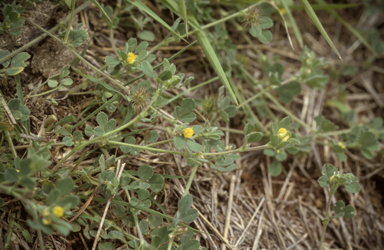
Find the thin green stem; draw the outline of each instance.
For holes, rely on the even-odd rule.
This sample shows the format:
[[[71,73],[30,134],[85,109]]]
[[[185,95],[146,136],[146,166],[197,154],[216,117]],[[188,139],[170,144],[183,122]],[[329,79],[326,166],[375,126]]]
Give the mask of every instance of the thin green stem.
[[[187,195],[189,192],[189,190],[191,186],[193,179],[196,173],[199,166],[200,165],[195,165],[192,170],[191,174],[188,180],[188,182],[185,189],[183,196],[183,197]]]
[[[331,199],[333,194],[336,190],[333,190],[331,187],[331,190],[327,203],[325,218],[323,222],[323,228],[321,238],[319,249],[320,250],[322,250],[322,245],[324,241],[325,232],[328,224],[329,222],[329,212],[331,203]]]
[[[193,90],[203,86],[212,82],[221,79],[217,76],[205,82],[199,84],[190,88],[188,88],[188,89],[173,97],[167,101],[167,105],[168,104],[179,98],[184,95],[184,94],[192,91]]]
[[[76,0],[72,0],[71,13],[70,18],[66,32],[64,39],[64,44],[66,44],[68,40],[69,34],[72,26],[72,22],[74,14]]]
[[[244,148],[240,147],[240,148],[234,150],[230,150],[221,152],[211,153],[204,153],[201,155],[206,156],[211,156],[224,155],[234,153],[246,152],[250,151],[261,150],[270,148],[272,147],[265,145],[260,146],[252,147],[248,148]]]
[[[4,131],[5,133],[6,138],[9,146],[11,150],[13,156],[16,157],[17,157],[17,154],[14,146],[9,132],[8,131]]]
[[[180,155],[185,156],[185,153],[176,151],[165,150],[163,149],[154,148],[146,146],[142,146],[133,144],[124,143],[116,141],[108,141],[107,144],[112,145],[124,146],[141,149],[144,150],[148,150],[163,153],[177,154]]]

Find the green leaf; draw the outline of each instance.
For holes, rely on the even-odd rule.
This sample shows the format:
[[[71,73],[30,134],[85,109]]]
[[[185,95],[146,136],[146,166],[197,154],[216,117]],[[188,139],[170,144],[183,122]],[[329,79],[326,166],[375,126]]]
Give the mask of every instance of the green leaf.
[[[180,215],[180,220],[181,220],[186,223],[188,224],[193,222],[198,216],[199,215],[197,210],[193,208],[189,209],[186,213]]]
[[[59,206],[63,207],[64,210],[67,210],[76,206],[79,204],[79,197],[75,195],[69,195],[67,196],[66,196],[62,199],[57,202],[56,205]]]
[[[274,160],[271,164],[268,169],[270,174],[272,175],[270,176],[277,176],[281,174],[282,170],[282,166],[280,162],[276,160]]]
[[[18,68],[18,67],[22,67],[22,68],[26,67],[26,63],[24,61],[30,58],[30,56],[29,54],[25,52],[22,52],[16,55],[16,56],[12,58],[11,63],[11,67]]]
[[[83,42],[87,40],[88,36],[87,32],[84,30],[80,29],[78,30],[71,30],[69,34],[69,40],[72,44],[74,47],[78,47],[82,45]]]
[[[189,98],[187,99],[185,99],[182,101],[180,114],[181,116],[189,113],[192,112],[195,107],[195,101],[193,99]]]
[[[73,141],[71,137],[69,136],[65,136],[63,139],[63,143],[67,146],[69,147],[73,145]]]
[[[164,81],[168,80],[172,78],[172,72],[169,70],[165,70],[159,74],[158,78],[162,80],[163,81]]]
[[[247,123],[243,130],[244,135],[247,135],[251,133],[255,128],[255,126],[249,123]]]
[[[321,176],[318,180],[319,185],[323,188],[328,185],[328,180],[327,176]]]
[[[351,217],[355,216],[356,212],[354,208],[355,207],[350,206],[352,205],[347,205],[344,210],[344,217],[347,218],[353,218]]]
[[[295,96],[300,94],[301,90],[301,86],[299,82],[295,81],[292,81],[288,83],[283,85],[282,85],[275,89],[278,94],[279,98],[282,103],[289,103],[293,101],[293,99]]]
[[[283,128],[287,128],[289,126],[291,119],[288,115],[287,117],[283,118],[278,124],[278,129]]]
[[[249,137],[247,142],[250,143],[257,142],[261,140],[263,136],[261,132],[254,132],[256,133],[251,133]]]
[[[154,229],[161,225],[163,221],[163,218],[160,216],[155,214],[151,214],[149,217],[149,227],[152,229]]]
[[[142,165],[138,170],[138,175],[140,179],[144,181],[148,180],[152,177],[154,172],[152,168],[148,165]]]
[[[60,191],[56,188],[54,189],[49,193],[48,200],[49,200],[51,204],[56,203],[56,202],[60,196]]]
[[[360,137],[357,142],[361,145],[362,148],[371,147],[369,146],[376,145],[378,143],[377,140],[376,135],[371,132],[368,131],[368,132],[363,133]]]
[[[13,168],[9,168],[7,169],[6,169],[5,173],[5,177],[7,181],[14,182],[18,180],[18,172]]]
[[[29,177],[25,177],[21,179],[20,182],[21,185],[29,189],[30,190],[32,190],[35,186],[35,181],[34,181]]]
[[[58,181],[56,185],[56,187],[60,192],[60,196],[63,196],[71,192],[75,185],[74,186],[74,182],[71,177],[65,177],[67,178]]]
[[[185,146],[185,141],[184,137],[178,136],[177,135],[174,139],[174,144],[176,149],[180,150],[184,148]]]
[[[155,36],[153,32],[144,30],[144,31],[137,33],[137,36],[143,40],[150,41],[152,42],[153,40],[154,42]]]
[[[271,141],[272,146],[274,146],[274,147],[278,145],[279,143],[279,136],[277,135],[271,135],[270,139]]]
[[[193,140],[188,139],[186,140],[188,148],[195,152],[201,152],[203,150],[203,146],[193,141]]]
[[[100,127],[101,126],[102,128],[106,128],[107,126],[108,120],[108,116],[103,112],[99,112],[96,118],[96,120]]]
[[[335,174],[337,170],[337,168],[332,165],[327,163],[328,164],[324,164],[322,170],[322,174],[327,177],[327,180]]]
[[[193,203],[193,198],[191,194],[187,194],[181,198],[178,203],[178,209],[182,215],[183,214],[186,213],[191,207]]]
[[[6,71],[7,75],[12,76],[16,75],[22,72],[25,69],[22,67],[14,67],[6,69]]]
[[[267,17],[262,17],[260,20],[259,24],[261,29],[268,29],[272,27],[273,26],[273,22],[272,19],[271,19]]]
[[[338,51],[330,38],[322,25],[320,21],[313,10],[310,3],[309,4],[308,0],[301,0],[302,3],[306,12],[317,28],[334,51],[340,59],[341,61],[342,59],[340,54]]]
[[[198,250],[200,246],[199,241],[192,239],[194,240],[190,240],[181,245],[181,249],[184,250]]]
[[[271,42],[272,38],[272,33],[268,30],[263,30],[259,36],[258,37],[259,41],[265,44],[269,44],[267,43]]]
[[[54,88],[58,86],[58,82],[55,80],[50,80],[48,81],[48,85],[50,88]]]
[[[188,42],[184,39],[178,34],[163,20],[154,12],[150,9],[143,3],[139,0],[132,1],[130,0],[124,0],[135,6],[141,10],[145,12],[158,22],[167,29],[174,35],[179,38],[186,42]]]
[[[179,120],[187,123],[193,122],[196,118],[196,117],[195,113],[191,112],[189,113],[188,113],[180,117],[179,116]]]
[[[257,37],[261,35],[262,30],[260,26],[252,26],[249,30],[250,34],[255,37]]]
[[[149,132],[145,137],[145,141],[147,144],[156,142],[158,139],[159,135],[157,131],[155,130],[153,130]]]
[[[359,184],[357,183],[353,183],[345,185],[346,190],[351,193],[357,193],[359,192],[361,188]]]
[[[20,176],[25,176],[29,175],[33,167],[33,163],[34,164],[32,159],[30,158],[24,158],[20,163],[20,173],[19,171]]]
[[[344,216],[344,212],[345,204],[343,201],[337,201],[334,208],[335,214],[338,216],[336,217],[340,217]]]
[[[73,84],[73,80],[70,78],[65,78],[61,80],[60,83],[61,84],[67,87],[71,86]]]
[[[221,167],[217,166],[211,164],[210,167],[214,170],[218,171],[222,173],[229,172],[234,170],[238,167],[237,166],[236,164],[231,164],[225,167]]]
[[[162,190],[164,186],[164,178],[163,176],[158,174],[154,174],[151,178],[148,183],[150,184],[150,189],[156,193]]]
[[[11,53],[7,50],[1,50],[0,48],[0,60],[10,54]],[[5,69],[6,68],[9,66],[9,65],[11,61],[12,60],[8,60],[6,61],[1,63]]]
[[[111,242],[102,242],[104,243],[99,243],[98,245],[98,249],[101,250],[114,250],[116,249],[115,245]]]
[[[144,61],[141,63],[142,69],[144,74],[150,77],[155,78],[156,78],[156,76],[153,71],[153,69],[149,62],[148,61]]]

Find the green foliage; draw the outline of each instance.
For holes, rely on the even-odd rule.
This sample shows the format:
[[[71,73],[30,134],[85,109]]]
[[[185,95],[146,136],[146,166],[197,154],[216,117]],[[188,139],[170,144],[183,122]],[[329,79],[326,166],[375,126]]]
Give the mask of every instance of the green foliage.
[[[300,73],[297,77],[298,80],[312,88],[317,88],[322,89],[328,81],[329,77],[327,75],[323,74],[321,70],[324,66],[325,65],[324,60],[323,58],[316,58],[314,52],[309,50],[307,47],[304,47],[301,58],[301,62],[302,64],[300,69]]]
[[[8,32],[13,35],[17,36],[21,34],[22,31],[21,28],[25,21],[25,19],[21,14],[25,12],[25,8],[21,5],[20,4],[16,4],[16,1],[13,1],[12,4],[5,4],[2,11],[3,17],[2,23],[1,21],[0,24],[0,34],[4,34],[4,32]],[[1,54],[0,57],[1,59]]]
[[[4,76],[3,72],[7,74],[9,76],[13,76],[18,74],[22,72],[27,65],[24,61],[30,58],[29,54],[25,52],[21,52],[12,58],[1,63],[4,68],[5,69],[0,69],[0,76]],[[10,54],[10,52],[6,50],[0,50],[0,60]]]

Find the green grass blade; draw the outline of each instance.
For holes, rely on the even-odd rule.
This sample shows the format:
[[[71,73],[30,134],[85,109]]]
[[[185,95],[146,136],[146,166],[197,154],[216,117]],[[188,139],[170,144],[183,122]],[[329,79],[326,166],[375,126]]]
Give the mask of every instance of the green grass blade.
[[[238,104],[236,96],[233,91],[230,85],[223,69],[218,58],[207,37],[204,32],[198,31],[195,35],[204,53],[209,61],[211,65],[215,70],[217,74],[220,78],[226,89],[227,89],[228,93],[235,103]]]
[[[96,0],[91,0],[91,2],[95,4],[98,8],[106,17],[110,23],[111,24],[113,23],[109,16],[102,7]]]
[[[314,11],[308,1],[309,0],[301,0],[302,3],[306,12],[315,25],[323,36],[334,51],[340,59],[342,62],[342,58],[339,52],[328,35]]]
[[[189,14],[188,16],[189,22],[196,32],[195,35],[203,51],[211,65],[221,80],[227,91],[230,96],[235,103],[238,104],[236,96],[233,91],[231,87],[223,69],[218,58],[207,37],[205,33],[201,28],[197,20],[193,15]],[[169,9],[179,16],[181,16],[180,10],[177,5],[175,1],[169,0],[160,1],[165,4]]]
[[[181,14],[185,24],[185,28],[187,37],[188,39],[188,19],[186,7],[184,0],[178,0],[180,9],[181,10]]]
[[[341,23],[355,36],[376,56],[377,56],[377,53],[364,37],[362,36],[360,32],[343,19],[338,15],[334,9],[326,9],[329,13],[335,17]],[[327,3],[322,0],[315,0],[321,4],[318,5],[327,5],[325,4]]]
[[[342,9],[353,8],[361,6],[361,4],[329,4],[325,3],[323,4],[313,4],[311,5],[314,11],[315,10],[329,10]],[[290,10],[302,10],[304,6],[300,5],[293,5],[289,7],[292,9]]]
[[[302,47],[303,49],[303,41],[301,33],[297,25],[295,20],[292,15],[290,8],[284,0],[280,2],[283,4],[284,8],[286,11],[288,18],[289,19],[291,24],[294,31],[294,33],[299,43],[301,49]]]
[[[181,39],[186,42],[188,42],[178,34],[162,19],[155,13],[150,9],[143,3],[139,0],[132,1],[130,0],[124,0],[127,2],[131,4],[144,11],[145,12],[162,25],[167,29],[173,34]]]

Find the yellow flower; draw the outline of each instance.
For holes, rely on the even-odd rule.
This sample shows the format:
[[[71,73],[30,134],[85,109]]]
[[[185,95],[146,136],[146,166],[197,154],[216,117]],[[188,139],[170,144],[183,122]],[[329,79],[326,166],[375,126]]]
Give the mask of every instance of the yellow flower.
[[[44,217],[42,221],[44,225],[50,225],[52,222],[51,218],[49,217],[45,218]]]
[[[281,8],[280,10],[283,16],[284,14],[285,16],[286,11],[285,8]]]
[[[46,208],[44,208],[42,212],[42,214],[45,218],[46,217],[50,216],[50,213],[48,209]]]
[[[194,132],[193,133],[193,128],[187,128],[185,129],[184,129],[183,133],[185,138],[189,138],[192,137]]]
[[[346,147],[342,142],[338,142],[338,144],[337,145],[341,147],[343,149],[347,148]]]
[[[62,207],[58,206],[56,206],[53,210],[53,212],[56,216],[60,218],[61,217],[63,216],[64,212]]]
[[[20,14],[18,14],[18,18],[20,18]]]
[[[131,53],[128,53],[127,61],[129,64],[133,64],[138,55],[133,54],[135,53],[129,52]]]
[[[335,175],[333,175],[329,180],[330,185],[332,185],[335,177]]]
[[[280,139],[284,139],[282,138],[287,134],[287,130],[284,128],[280,128],[278,131],[278,135]]]

